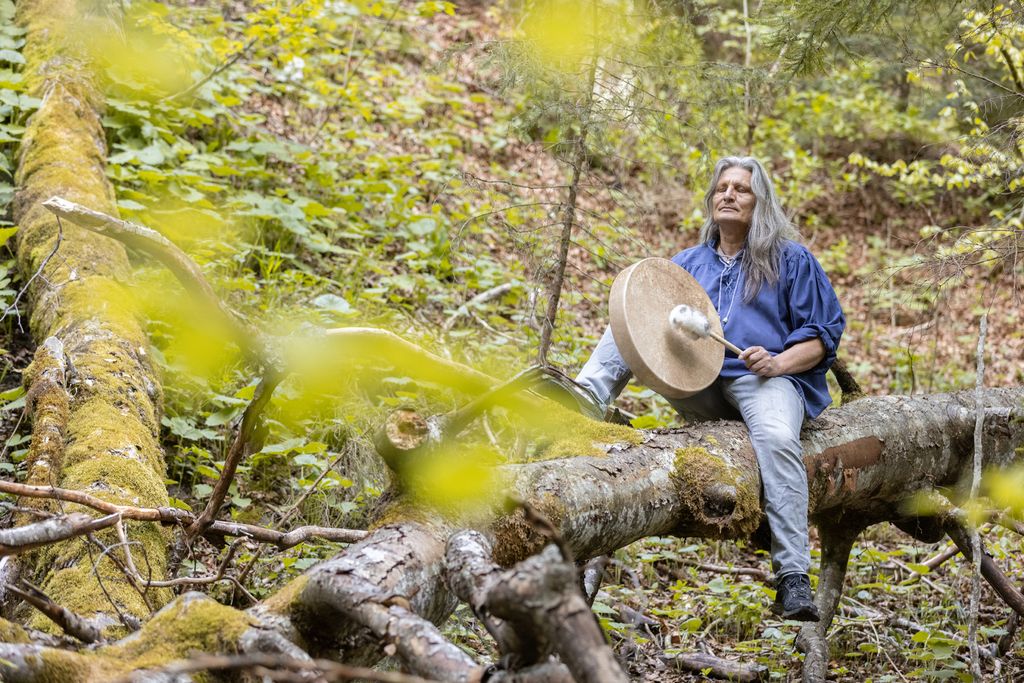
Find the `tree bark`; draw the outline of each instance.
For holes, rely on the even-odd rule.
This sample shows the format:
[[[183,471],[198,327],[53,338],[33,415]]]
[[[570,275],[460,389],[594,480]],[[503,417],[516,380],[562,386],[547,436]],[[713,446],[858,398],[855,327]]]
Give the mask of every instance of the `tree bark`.
[[[41,107],[30,117],[20,149],[12,216],[19,226],[16,258],[24,280],[31,280],[28,297],[32,333],[55,353],[37,357],[27,374],[32,380],[54,379],[38,386],[35,434],[28,458],[33,482],[95,492],[113,502],[150,507],[167,506],[163,454],[158,443],[162,397],[160,384],[147,352],[148,342],[118,282],[130,273],[127,257],[120,243],[65,224],[57,258],[47,259],[58,242],[59,223],[41,204],[55,194],[116,215],[114,192],[104,173],[106,146],[100,118],[101,97],[76,33],[87,17],[91,31],[105,30],[116,41],[117,30],[96,3],[70,0],[24,0],[18,4],[18,21],[26,28],[25,71],[31,94],[41,99]],[[54,601],[103,624],[111,632],[123,632],[121,614],[137,619],[150,616],[150,609],[107,557],[92,568],[84,539],[66,541],[38,552],[34,580]],[[144,543],[153,574],[164,574],[168,531],[146,522],[132,528],[133,539]],[[55,366],[67,357],[67,392],[62,393]],[[167,591],[152,591],[148,599],[162,605],[169,597]],[[31,625],[53,629],[45,619],[37,616]]]
[[[616,683],[628,680],[614,656],[578,584],[576,568],[562,556],[556,545],[549,545],[540,553],[519,563],[509,570],[501,571],[491,561],[492,550],[485,537],[477,531],[459,532],[449,540],[446,556],[449,583],[458,597],[471,605],[478,615],[486,619],[490,614],[502,620],[496,624],[505,653],[518,655],[523,663],[532,664],[556,652],[577,681],[584,683]]]

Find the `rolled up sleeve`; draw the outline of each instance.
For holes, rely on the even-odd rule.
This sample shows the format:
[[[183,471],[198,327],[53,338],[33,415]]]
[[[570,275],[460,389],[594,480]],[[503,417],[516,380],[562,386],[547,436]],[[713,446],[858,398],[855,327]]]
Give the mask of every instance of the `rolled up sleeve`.
[[[812,371],[825,372],[834,362],[846,321],[837,296],[825,272],[811,253],[802,249],[790,263],[788,275],[789,283],[789,321],[791,330],[784,343],[785,348],[817,338],[821,339],[826,351],[825,358]]]

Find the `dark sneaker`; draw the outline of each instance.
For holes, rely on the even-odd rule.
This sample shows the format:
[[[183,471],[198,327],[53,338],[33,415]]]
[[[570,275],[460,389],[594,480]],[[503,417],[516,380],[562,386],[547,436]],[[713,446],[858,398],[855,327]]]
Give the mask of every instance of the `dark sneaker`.
[[[799,621],[818,622],[820,618],[818,611],[812,600],[812,596],[809,578],[806,574],[798,573],[790,573],[778,578],[776,599],[771,608],[772,613],[780,616],[784,619],[790,619]]]

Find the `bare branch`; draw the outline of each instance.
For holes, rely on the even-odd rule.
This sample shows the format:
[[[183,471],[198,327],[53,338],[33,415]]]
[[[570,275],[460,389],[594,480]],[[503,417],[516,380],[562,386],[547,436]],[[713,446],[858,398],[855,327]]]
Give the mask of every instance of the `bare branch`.
[[[63,217],[83,228],[120,241],[151,256],[167,267],[191,295],[217,313],[230,329],[236,343],[247,353],[256,355],[262,359],[268,357],[260,343],[261,335],[244,322],[240,315],[231,309],[218,297],[198,266],[177,246],[155,230],[98,212],[71,201],[55,196],[43,202],[43,206],[58,217]]]
[[[989,583],[997,594],[1019,615],[1024,616],[1024,596],[1005,575],[990,555],[982,548],[980,554],[980,564],[981,574]],[[961,511],[955,510],[944,517],[943,527],[954,541],[964,556],[969,560],[973,560],[973,551],[971,535]]]
[[[167,524],[192,524],[195,518],[190,512],[176,508],[142,508],[117,505],[79,491],[45,486],[33,486],[0,480],[0,493],[8,493],[24,497],[53,499],[80,504],[99,511],[138,521],[152,521]],[[210,524],[205,533],[216,536],[244,536],[256,541],[275,544],[283,550],[313,538],[352,544],[368,535],[366,531],[313,526],[303,526],[286,533],[258,526],[217,520]]]
[[[190,540],[203,533],[214,521],[227,495],[240,462],[262,447],[260,432],[263,410],[269,402],[277,385],[285,378],[285,374],[273,368],[268,368],[255,390],[253,398],[245,409],[242,419],[228,453],[221,474],[206,506],[186,532],[186,538]]]
[[[84,513],[72,513],[66,516],[52,518],[32,524],[0,530],[0,557],[17,554],[53,543],[93,532],[116,524],[120,518],[119,513],[113,513],[101,518],[95,519]]]
[[[230,68],[254,46],[257,41],[257,37],[253,37],[243,46],[233,54],[215,67],[211,72],[182,91],[164,97],[161,101],[167,101],[181,98],[182,99],[196,92],[204,85],[221,73]]]
[[[467,315],[471,308],[501,297],[510,291],[516,286],[512,283],[506,283],[493,287],[475,296],[457,309],[445,322],[441,329],[446,332],[452,327],[459,317]]]
[[[768,671],[766,666],[754,664],[745,664],[724,659],[705,653],[693,652],[680,654],[664,657],[665,661],[672,663],[676,668],[686,671],[701,673],[706,676],[708,671],[711,677],[744,683],[756,683],[767,679]]]
[[[85,643],[95,643],[101,639],[101,629],[97,625],[52,601],[41,589],[23,579],[20,587],[8,584],[7,589],[37,609],[69,635]]]
[[[769,573],[761,569],[750,567],[739,567],[718,565],[686,560],[682,560],[679,564],[696,568],[700,570],[720,574],[724,574],[742,576],[749,576],[764,582],[767,582],[769,578]],[[671,573],[677,576],[681,576],[682,572],[676,570]]]
[[[347,349],[352,357],[367,358],[388,357],[393,363],[397,358],[411,372],[426,379],[432,379],[449,386],[460,386],[468,392],[477,392],[487,390],[497,383],[496,379],[463,364],[451,361],[431,353],[391,332],[383,329],[360,327],[327,329],[324,334]]]

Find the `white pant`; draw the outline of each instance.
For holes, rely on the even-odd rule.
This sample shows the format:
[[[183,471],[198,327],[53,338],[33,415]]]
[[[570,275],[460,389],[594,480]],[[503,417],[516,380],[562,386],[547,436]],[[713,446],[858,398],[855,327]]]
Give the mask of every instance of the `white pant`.
[[[793,572],[808,573],[810,564],[807,522],[808,487],[800,440],[800,431],[805,415],[803,398],[794,383],[785,377],[765,378],[754,375],[746,375],[736,378],[719,378],[708,388],[687,399],[669,399],[669,403],[684,417],[711,419],[742,417],[747,426],[760,469],[765,510],[772,533],[772,565],[777,577]],[[602,404],[607,405],[619,394],[632,375],[614,343],[610,330],[606,331],[576,381],[589,389]]]

